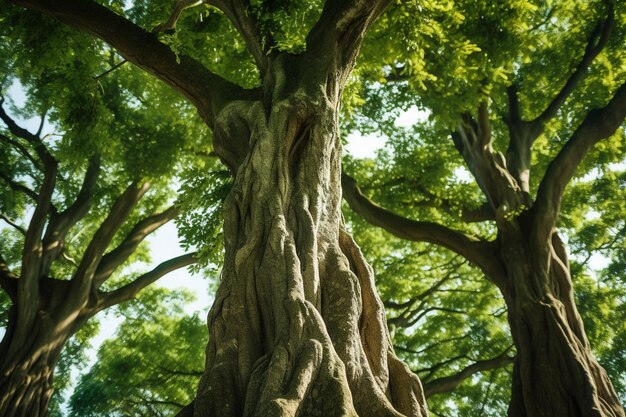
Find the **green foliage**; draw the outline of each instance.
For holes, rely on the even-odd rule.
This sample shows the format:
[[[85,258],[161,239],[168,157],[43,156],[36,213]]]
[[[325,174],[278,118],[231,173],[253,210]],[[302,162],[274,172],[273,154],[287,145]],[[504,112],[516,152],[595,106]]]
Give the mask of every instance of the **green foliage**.
[[[507,86],[517,85],[524,118],[536,117],[559,91],[580,60],[588,40],[598,21],[606,17],[606,5],[600,1],[516,1],[504,2],[474,1],[405,1],[390,9],[369,33],[347,97],[349,105],[344,130],[381,136],[386,146],[372,159],[344,158],[344,169],[356,178],[362,190],[376,203],[408,218],[436,222],[472,235],[493,239],[496,227],[492,222],[463,223],[463,211],[480,207],[486,200],[449,137],[464,112],[475,114],[482,100],[488,102],[494,150],[505,152],[509,137],[506,122],[508,107]],[[593,349],[624,399],[624,354],[618,347],[624,339],[622,306],[626,298],[624,248],[626,207],[624,203],[624,131],[620,130],[611,138],[601,142],[585,159],[566,195],[559,220],[559,233],[565,237],[572,252],[572,267],[579,306]],[[406,328],[395,329],[394,342],[405,360],[418,370],[423,382],[454,374],[475,360],[496,357],[511,345],[503,301],[477,270],[464,264],[455,277],[412,306],[421,312],[436,307],[452,311],[430,311]],[[623,43],[626,18],[624,2],[616,2],[616,26],[611,40],[533,147],[531,195],[535,193],[542,173],[591,108],[603,106],[626,78]],[[419,297],[446,275],[436,267],[453,261],[454,256],[431,245],[420,245],[395,239],[364,224],[347,210],[352,231],[377,272],[377,285],[384,300],[400,303]],[[510,391],[510,370],[502,369],[473,375],[451,394],[434,396],[428,403],[435,415],[505,415]],[[413,106],[426,116],[407,127],[397,126],[396,117]],[[388,308],[390,323],[405,310]],[[438,363],[434,373],[429,372]]]
[[[181,246],[186,250],[190,248],[196,248],[199,255],[199,262],[192,267],[195,271],[205,267],[213,275],[221,266],[223,255],[223,227],[222,204],[232,186],[232,177],[229,171],[219,170],[214,163],[213,167],[206,166],[201,169],[189,169],[182,172],[181,177],[181,186],[179,192],[179,202],[182,213],[176,220],[179,236],[181,236]]]
[[[373,159],[345,158],[344,166],[371,198],[383,206],[410,218],[440,222],[468,234],[494,238],[494,223],[467,224],[460,220],[465,209],[478,209],[485,201],[449,137],[464,112],[475,112],[480,102],[489,102],[495,150],[506,151],[507,86],[517,85],[524,118],[536,117],[560,89],[583,54],[588,37],[607,12],[603,0],[408,0],[393,2],[367,35],[357,66],[344,93],[344,131],[384,136],[388,145]],[[36,13],[10,7],[0,10],[0,89],[4,95],[16,81],[27,91],[27,105],[10,109],[25,119],[45,113],[59,135],[48,139],[52,153],[61,161],[58,193],[53,198],[60,208],[78,192],[88,156],[100,152],[105,170],[90,216],[71,235],[70,257],[79,256],[115,198],[130,180],[150,178],[156,185],[145,203],[112,243],[117,244],[137,218],[163,207],[173,199],[172,177],[181,185],[176,201],[183,211],[177,222],[184,249],[199,249],[201,261],[195,269],[219,270],[223,239],[221,205],[230,188],[230,175],[208,153],[213,138],[191,106],[175,93],[128,63],[103,43]],[[502,298],[475,268],[435,246],[403,242],[369,226],[346,209],[347,223],[377,272],[377,286],[386,303],[397,351],[426,383],[457,372],[474,361],[497,357],[511,346]],[[597,147],[582,164],[564,199],[559,226],[571,249],[577,300],[593,348],[621,395],[625,399],[626,289],[626,210],[625,137],[623,129]],[[155,290],[121,311],[125,319],[115,338],[102,345],[95,365],[82,377],[70,403],[73,416],[171,415],[192,398],[196,378],[179,373],[200,370],[206,330],[197,318],[185,316],[179,306],[190,299]],[[616,29],[610,42],[534,146],[531,172],[539,177],[590,108],[603,105],[626,78],[626,2],[616,2]],[[224,78],[248,88],[259,85],[259,74],[244,43],[223,13],[205,4],[184,13],[174,34],[157,35],[178,54],[190,55]],[[431,397],[429,407],[439,415],[505,415],[510,385],[510,366],[474,375],[451,394]],[[275,51],[302,52],[306,46],[306,35],[322,9],[322,1],[252,1],[252,12],[259,23],[264,41],[276,40]],[[148,30],[167,19],[173,5],[171,0],[101,1]],[[0,144],[0,170],[33,187],[41,182],[41,174],[12,148]],[[57,386],[67,387],[70,367],[84,362],[84,347],[95,328],[87,328],[74,339],[62,361]],[[13,219],[25,219],[31,204],[23,194],[11,192],[0,187],[0,212]],[[14,231],[0,228],[0,247],[9,265],[19,268],[21,235]],[[395,121],[400,112],[414,106],[428,116],[410,127],[398,127]],[[6,323],[9,300],[0,292],[0,324]],[[69,261],[55,266],[54,274],[66,278],[73,267]],[[148,251],[140,251],[129,262],[148,259]],[[596,266],[591,259],[606,259],[606,265]],[[116,282],[128,282],[129,276],[119,276]],[[531,182],[532,195],[539,183]]]
[[[204,348],[206,344],[206,327],[197,315],[189,316],[184,313],[181,306],[192,301],[194,297],[188,293],[176,293],[158,288],[146,290],[139,299],[121,306],[120,313],[125,319],[116,332],[115,337],[104,342],[100,348],[95,363],[80,379],[69,401],[70,416],[84,417],[123,416],[172,416],[193,399],[198,380],[204,366]]]

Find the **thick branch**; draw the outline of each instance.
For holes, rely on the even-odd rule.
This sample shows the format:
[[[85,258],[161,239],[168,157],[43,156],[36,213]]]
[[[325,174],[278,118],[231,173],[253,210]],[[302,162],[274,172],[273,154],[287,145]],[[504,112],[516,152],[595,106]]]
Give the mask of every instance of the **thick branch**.
[[[40,295],[39,288],[39,281],[41,277],[42,245],[42,235],[50,213],[55,214],[51,200],[55,188],[57,171],[57,161],[50,157],[50,159],[44,159],[44,178],[37,197],[35,207],[26,232],[22,253],[21,277],[18,281],[17,303],[18,316],[27,323],[34,319]]]
[[[100,310],[134,298],[138,292],[168,273],[187,266],[197,262],[196,253],[188,253],[161,263],[151,271],[137,278],[130,283],[110,292],[102,294],[102,300],[98,307]]]
[[[351,177],[344,173],[342,179],[343,196],[353,210],[371,224],[382,228],[396,236],[406,240],[429,242],[445,247],[459,254],[480,268],[492,281],[502,275],[502,267],[495,262],[490,250],[488,242],[468,236],[460,232],[452,230],[436,223],[416,221],[400,216],[377,205],[362,194],[355,180]]]
[[[199,62],[185,55],[177,55],[166,45],[160,42],[155,35],[145,30],[107,8],[91,0],[10,0],[12,3],[42,12],[70,25],[93,34],[115,47],[125,58],[164,81],[190,99],[208,124],[212,125],[214,106],[217,100],[244,92],[241,88],[212,73]]]
[[[143,240],[150,234],[177,216],[179,212],[178,207],[171,207],[163,212],[148,217],[137,223],[129,233],[121,244],[103,257],[97,269],[94,279],[94,287],[98,287],[123,263],[129,258]]]
[[[320,62],[325,71],[336,71],[340,77],[347,77],[347,73],[351,68],[358,53],[363,37],[368,29],[392,0],[335,0],[326,1],[320,17],[307,36],[307,54],[313,62]]]
[[[455,390],[462,382],[476,373],[498,368],[508,365],[513,363],[514,357],[508,356],[507,351],[501,355],[495,358],[476,362],[464,368],[456,374],[449,376],[437,379],[424,383],[424,392],[426,397],[438,394],[449,392]]]
[[[63,246],[65,237],[70,229],[81,219],[86,215],[91,205],[93,195],[93,191],[98,179],[100,171],[100,157],[97,155],[90,159],[83,181],[81,188],[75,200],[66,210],[53,216],[47,227],[43,242],[43,259],[41,268],[43,273],[47,273],[52,262],[60,256],[63,251]]]
[[[525,193],[530,193],[530,176],[531,148],[533,144],[543,132],[547,123],[554,117],[578,84],[584,77],[589,67],[595,58],[604,48],[611,34],[614,24],[614,13],[613,6],[609,3],[609,9],[607,18],[597,24],[591,35],[582,58],[562,88],[539,116],[529,121],[523,120],[521,116],[517,86],[513,85],[507,90],[509,98],[509,116],[507,121],[509,128],[509,145],[507,151],[507,161],[509,170]]]
[[[584,120],[548,167],[539,187],[535,204],[533,209],[535,217],[535,230],[539,239],[544,240],[549,238],[559,212],[562,196],[566,186],[574,174],[576,169],[586,155],[597,142],[613,135],[623,122],[626,117],[626,84],[623,84],[604,108],[591,110]]]
[[[108,215],[96,232],[88,246],[82,259],[72,279],[72,292],[76,300],[83,300],[91,288],[94,275],[105,251],[115,235],[149,187],[149,183],[138,184],[134,181],[115,202]]]

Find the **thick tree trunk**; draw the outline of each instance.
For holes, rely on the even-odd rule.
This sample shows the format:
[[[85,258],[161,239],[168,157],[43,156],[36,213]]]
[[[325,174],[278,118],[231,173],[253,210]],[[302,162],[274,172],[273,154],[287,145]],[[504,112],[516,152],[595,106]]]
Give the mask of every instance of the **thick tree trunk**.
[[[221,283],[208,319],[210,339],[207,349],[206,369],[194,403],[194,417],[261,416],[427,416],[421,382],[394,355],[386,327],[383,306],[375,290],[372,272],[355,243],[342,228],[340,176],[340,142],[337,129],[337,103],[329,103],[324,94],[308,95],[299,92],[272,103],[271,112],[265,112],[262,103],[233,103],[220,112],[216,134],[216,146],[234,135],[250,135],[249,149],[236,170],[234,188],[225,203],[225,260]]]
[[[23,323],[16,319],[15,308],[12,308],[8,329],[0,347],[0,417],[43,417],[48,415],[48,404],[53,392],[53,372],[63,347],[71,335],[71,329],[57,321],[53,321],[52,317],[42,310],[31,323]]]
[[[510,325],[517,350],[513,378],[512,397],[508,413],[510,417],[624,417],[624,411],[605,371],[592,355],[581,318],[574,302],[573,288],[565,248],[555,232],[548,245],[533,245],[531,236],[514,233],[501,233],[499,240],[502,258],[507,266],[508,276],[505,286],[501,288],[507,304]]]

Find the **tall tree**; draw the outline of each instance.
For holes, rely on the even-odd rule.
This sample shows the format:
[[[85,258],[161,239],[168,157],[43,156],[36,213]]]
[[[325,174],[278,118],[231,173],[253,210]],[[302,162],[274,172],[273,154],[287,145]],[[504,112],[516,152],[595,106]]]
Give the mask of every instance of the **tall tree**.
[[[448,148],[443,147],[443,135],[448,135],[483,197],[481,202],[473,192],[459,190],[456,197],[432,185],[447,186],[451,183],[436,178],[431,185],[413,174],[426,166],[407,168],[398,178],[413,187],[423,205],[445,211],[466,226],[448,227],[436,221],[417,221],[378,206],[361,191],[352,177],[343,176],[343,190],[350,207],[372,224],[381,227],[403,239],[434,243],[457,253],[479,268],[488,280],[498,287],[506,301],[510,328],[517,349],[509,416],[624,416],[624,411],[609,378],[592,354],[582,320],[575,303],[570,263],[557,223],[566,186],[595,145],[601,142],[620,153],[617,142],[623,139],[622,125],[626,116],[626,89],[622,49],[624,40],[624,5],[597,1],[584,6],[569,1],[541,6],[522,1],[500,7],[478,1],[474,11],[458,9],[464,27],[470,28],[469,39],[457,38],[443,42],[432,52],[442,54],[437,63],[443,66],[455,46],[464,45],[469,64],[455,71],[468,71],[458,82],[443,71],[419,79],[431,92],[416,89],[415,56],[398,54],[380,77],[396,87],[373,86],[371,90],[388,101],[394,87],[420,105],[430,108],[437,123],[420,125],[421,137],[395,143],[395,161],[412,156],[401,153],[410,147],[439,152],[449,158],[433,157],[426,164],[445,175],[455,173]],[[527,17],[527,33],[513,33],[521,24],[506,25],[523,9],[537,11],[534,19]],[[453,92],[444,99],[436,96],[444,84]],[[571,25],[582,12],[588,27]],[[574,57],[571,49],[563,49],[566,43],[582,46]],[[476,222],[489,222],[486,227],[467,226]],[[569,59],[571,69],[564,74],[563,65]],[[544,90],[533,90],[535,84]]]
[[[192,102],[213,133],[214,151],[232,171],[234,185],[224,204],[225,262],[216,299],[210,313],[206,368],[193,404],[183,410],[180,415],[211,416],[257,415],[268,416],[299,415],[426,416],[426,406],[420,381],[394,354],[387,331],[383,307],[375,290],[372,272],[354,241],[343,229],[340,186],[341,150],[338,123],[341,98],[365,34],[390,1],[328,1],[324,3],[223,1],[210,3],[222,11],[242,38],[260,76],[253,89],[245,89],[212,71],[206,50],[194,58],[186,54],[184,41],[170,41],[176,52],[145,29],[110,8],[89,0],[59,2],[43,0],[19,0],[12,3],[40,11],[105,40],[117,49],[124,57],[169,84]],[[290,25],[297,12],[309,25]]]

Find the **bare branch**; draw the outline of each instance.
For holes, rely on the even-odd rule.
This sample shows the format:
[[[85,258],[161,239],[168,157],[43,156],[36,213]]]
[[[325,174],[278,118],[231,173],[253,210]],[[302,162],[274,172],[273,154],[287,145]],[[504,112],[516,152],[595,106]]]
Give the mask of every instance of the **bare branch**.
[[[513,363],[514,357],[508,355],[508,349],[504,353],[493,359],[478,361],[464,368],[456,374],[449,376],[440,378],[424,383],[424,392],[426,397],[452,391],[457,388],[460,384],[468,378],[477,373],[502,367]]]
[[[199,377],[203,375],[204,370],[193,370],[175,369],[171,369],[161,365],[157,364],[157,368],[164,373],[172,375],[185,376]]]
[[[191,100],[207,123],[212,126],[214,105],[216,100],[233,99],[242,95],[248,95],[242,89],[211,72],[199,62],[183,54],[176,55],[169,47],[158,40],[155,34],[150,33],[109,9],[91,0],[66,0],[61,2],[54,0],[10,0],[12,3],[42,12],[61,21],[97,36],[113,46],[128,60],[164,81]]]
[[[40,137],[43,130],[43,128],[45,124],[46,117],[48,110],[47,110],[42,113],[41,118],[39,126],[35,134],[35,136]]]
[[[134,298],[138,292],[168,273],[187,266],[197,262],[196,253],[188,253],[161,263],[151,271],[137,278],[130,283],[110,292],[101,295],[101,301],[97,308],[100,310]]]
[[[542,241],[550,238],[554,226],[559,212],[562,196],[566,186],[574,174],[576,169],[593,146],[598,142],[613,135],[623,122],[626,117],[626,82],[618,90],[606,106],[600,109],[595,109],[589,112],[581,124],[549,165],[538,189],[536,200],[533,210],[535,218],[535,228],[538,238]]]
[[[121,244],[103,257],[96,271],[93,286],[97,289],[105,280],[109,278],[114,271],[129,258],[143,240],[150,234],[177,216],[179,213],[178,207],[170,207],[169,209],[146,218],[137,223],[129,233]]]
[[[124,59],[118,63],[114,65],[110,68],[102,73],[94,77],[94,80],[98,80],[103,77],[107,75],[115,70],[119,68],[126,63],[129,62],[128,60]]]
[[[403,239],[433,243],[449,249],[459,254],[478,267],[492,280],[497,279],[503,275],[501,265],[497,263],[492,255],[489,242],[469,236],[436,223],[415,221],[398,215],[377,205],[363,195],[354,179],[344,173],[342,179],[343,196],[353,210],[371,224],[383,228],[394,235]]]
[[[133,182],[127,188],[118,198],[113,205],[108,215],[96,232],[88,246],[78,267],[72,279],[72,294],[74,299],[79,300],[85,299],[92,285],[93,278],[104,253],[114,236],[130,214],[136,205],[150,187],[149,183],[138,184],[137,182]]]

